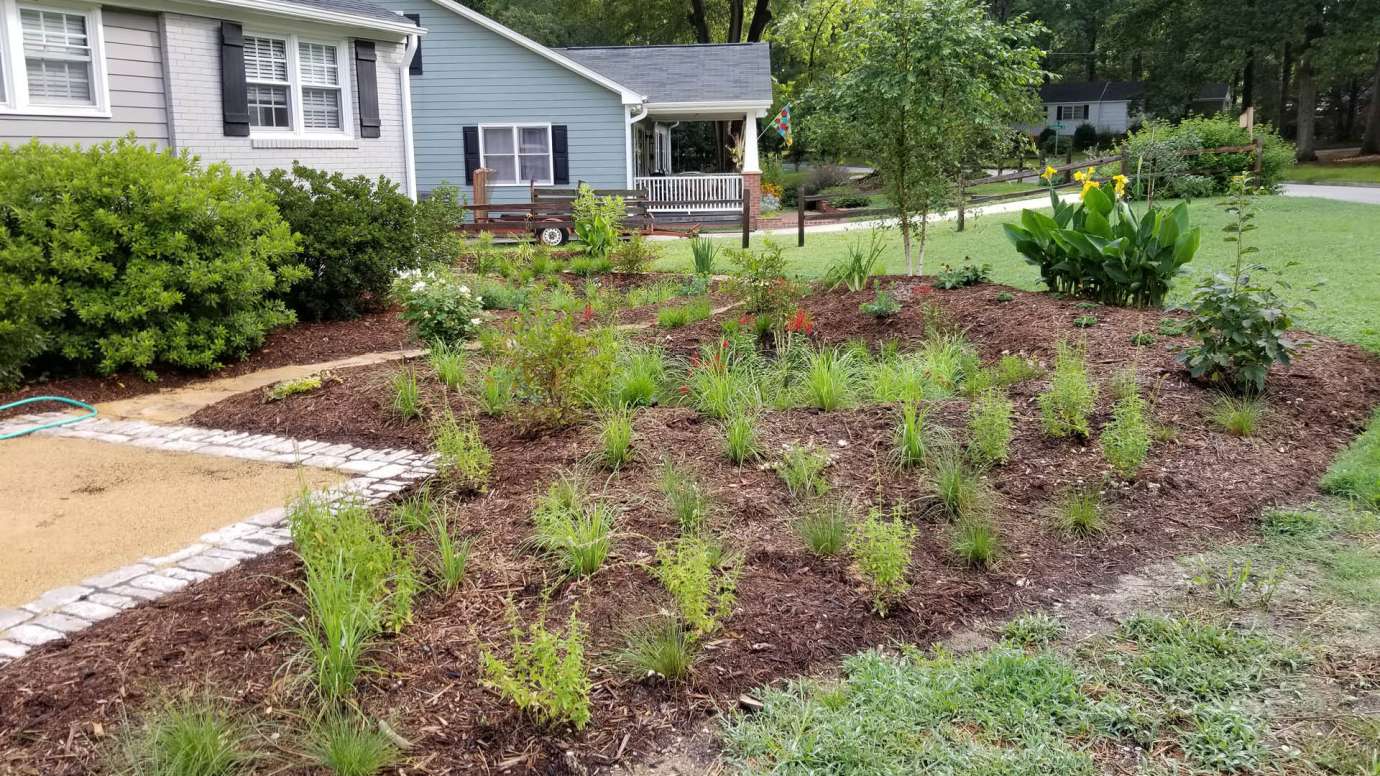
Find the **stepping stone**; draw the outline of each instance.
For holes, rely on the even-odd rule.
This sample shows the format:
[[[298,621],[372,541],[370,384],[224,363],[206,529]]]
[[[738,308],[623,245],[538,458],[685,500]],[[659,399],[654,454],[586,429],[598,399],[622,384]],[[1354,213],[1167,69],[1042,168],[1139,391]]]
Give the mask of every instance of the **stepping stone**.
[[[94,590],[90,587],[73,585],[56,588],[48,591],[35,600],[26,604],[22,607],[30,612],[39,613],[56,609],[81,599]]]
[[[19,609],[4,609],[0,611],[0,631],[20,624],[31,619],[33,615],[31,612]]]
[[[60,614],[68,614],[93,623],[106,619],[119,613],[120,609],[88,600],[83,600],[65,606],[60,610]]]
[[[88,578],[82,581],[82,584],[94,588],[107,588],[122,584],[138,576],[154,571],[154,567],[144,563],[136,563],[101,575]]]
[[[63,638],[64,634],[59,631],[29,623],[8,630],[1,634],[6,640],[30,647],[37,646]]]
[[[12,641],[4,640],[0,640],[0,660],[13,660],[24,656],[29,651],[28,647]]]

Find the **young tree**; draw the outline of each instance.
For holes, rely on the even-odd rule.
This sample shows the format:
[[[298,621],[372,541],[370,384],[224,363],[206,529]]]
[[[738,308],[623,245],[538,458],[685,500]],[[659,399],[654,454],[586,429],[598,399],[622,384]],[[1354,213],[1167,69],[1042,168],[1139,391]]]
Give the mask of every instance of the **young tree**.
[[[880,0],[861,10],[855,22],[840,31],[841,45],[834,75],[818,79],[803,101],[801,126],[827,146],[874,165],[898,217],[907,266],[912,274],[924,272],[925,216],[949,201],[963,163],[979,151],[1010,139],[1013,124],[1031,118],[1038,106],[1034,96],[1043,76],[1039,63],[1043,53],[1031,43],[1041,29],[1022,21],[1003,24],[991,18],[979,0]],[[919,260],[912,257],[912,237],[919,228]]]

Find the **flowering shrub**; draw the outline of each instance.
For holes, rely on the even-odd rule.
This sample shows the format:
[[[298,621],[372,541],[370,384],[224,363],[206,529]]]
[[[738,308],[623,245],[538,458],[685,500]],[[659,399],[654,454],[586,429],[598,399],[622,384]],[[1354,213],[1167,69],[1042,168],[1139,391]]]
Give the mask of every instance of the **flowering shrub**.
[[[393,296],[402,307],[401,317],[411,325],[419,338],[428,342],[454,343],[470,338],[482,322],[482,300],[455,272],[444,266],[436,266],[423,270],[412,270],[402,273],[394,283]]]
[[[782,247],[767,238],[761,251],[755,252],[745,249],[733,249],[729,251],[730,260],[738,267],[730,287],[736,294],[743,298],[747,312],[754,314],[760,325],[772,327],[784,324],[786,316],[794,309],[795,301],[799,295],[798,285],[785,276],[786,263]]]

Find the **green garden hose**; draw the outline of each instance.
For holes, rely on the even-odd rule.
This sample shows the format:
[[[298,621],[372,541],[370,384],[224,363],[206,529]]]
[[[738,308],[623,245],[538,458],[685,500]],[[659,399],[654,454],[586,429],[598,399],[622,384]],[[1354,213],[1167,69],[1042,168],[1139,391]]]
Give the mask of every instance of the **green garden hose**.
[[[86,410],[86,414],[66,417],[52,421],[30,428],[4,434],[0,434],[0,440],[4,440],[23,436],[41,430],[70,424],[94,417],[98,414],[94,407],[86,403],[66,397],[54,396],[38,396],[23,399],[5,404],[0,406],[1,412],[32,403],[48,401],[63,403]]]

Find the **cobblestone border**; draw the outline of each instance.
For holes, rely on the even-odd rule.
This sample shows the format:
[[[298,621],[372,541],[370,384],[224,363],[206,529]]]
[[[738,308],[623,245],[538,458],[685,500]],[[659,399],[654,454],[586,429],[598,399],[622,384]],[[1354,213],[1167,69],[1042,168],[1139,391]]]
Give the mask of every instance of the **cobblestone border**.
[[[292,542],[286,523],[286,507],[270,509],[201,536],[196,543],[166,555],[146,558],[122,568],[82,580],[80,584],[58,587],[15,609],[0,609],[0,667],[27,654],[34,647],[66,637],[143,602],[156,599]],[[331,504],[352,498],[374,505],[405,489],[411,482],[435,475],[434,456],[403,449],[372,449],[313,441],[185,426],[95,418],[70,425],[37,431],[36,435],[83,439],[161,450],[330,469],[354,475],[351,479],[313,494]],[[0,422],[0,435],[66,417],[60,412],[20,416]]]

